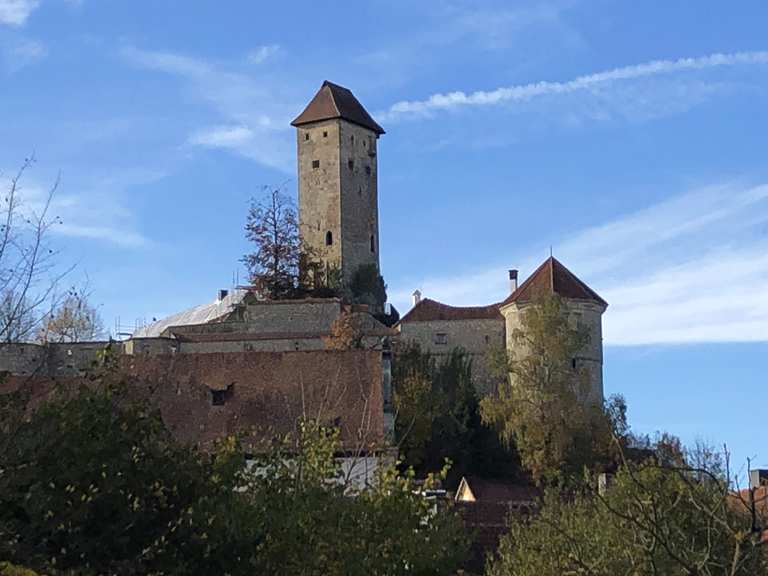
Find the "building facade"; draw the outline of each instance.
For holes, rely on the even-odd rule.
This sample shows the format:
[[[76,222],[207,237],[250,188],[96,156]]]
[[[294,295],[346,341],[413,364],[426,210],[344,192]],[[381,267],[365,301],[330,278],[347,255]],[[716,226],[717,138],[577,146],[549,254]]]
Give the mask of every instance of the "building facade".
[[[554,294],[561,297],[570,326],[584,329],[589,337],[587,344],[572,361],[574,370],[586,369],[589,376],[589,398],[596,402],[603,402],[603,370],[602,315],[608,306],[606,302],[555,258],[550,257],[540,266],[518,288],[516,271],[509,271],[512,282],[509,296],[502,302],[480,307],[454,307],[421,297],[419,292],[414,293],[414,306],[395,327],[401,341],[417,343],[422,349],[441,357],[457,347],[462,349],[473,359],[473,374],[478,393],[482,395],[492,393],[499,382],[494,365],[494,351],[505,350],[511,359],[519,358],[528,353],[514,337],[515,332],[523,327],[522,318],[527,308],[534,305],[539,298]]]

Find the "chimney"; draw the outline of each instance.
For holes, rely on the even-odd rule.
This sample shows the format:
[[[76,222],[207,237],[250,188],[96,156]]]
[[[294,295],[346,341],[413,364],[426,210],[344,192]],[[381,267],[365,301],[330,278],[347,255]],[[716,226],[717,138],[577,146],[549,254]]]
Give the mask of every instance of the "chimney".
[[[762,486],[768,486],[768,469],[754,469],[749,471],[749,487],[754,489],[758,488]]]
[[[219,289],[217,295],[217,302],[220,302],[224,300],[228,295],[229,291],[226,289]]]
[[[517,289],[518,285],[518,269],[511,269],[507,272],[509,272],[509,283],[510,293],[512,293]]]
[[[412,296],[412,300],[413,306],[416,306],[421,300],[422,293],[421,293],[418,289],[413,292]]]

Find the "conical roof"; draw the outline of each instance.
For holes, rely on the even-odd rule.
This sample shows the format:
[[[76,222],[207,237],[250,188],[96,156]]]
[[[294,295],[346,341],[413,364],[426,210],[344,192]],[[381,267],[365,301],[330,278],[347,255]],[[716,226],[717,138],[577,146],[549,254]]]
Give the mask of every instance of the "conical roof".
[[[349,89],[332,83],[326,80],[302,113],[290,123],[295,127],[324,120],[340,118],[371,130],[380,135],[385,133],[381,126],[377,124]]]
[[[500,305],[504,306],[516,302],[527,302],[546,295],[555,294],[565,298],[594,301],[604,306],[609,305],[599,295],[571,272],[554,257],[550,257]]]

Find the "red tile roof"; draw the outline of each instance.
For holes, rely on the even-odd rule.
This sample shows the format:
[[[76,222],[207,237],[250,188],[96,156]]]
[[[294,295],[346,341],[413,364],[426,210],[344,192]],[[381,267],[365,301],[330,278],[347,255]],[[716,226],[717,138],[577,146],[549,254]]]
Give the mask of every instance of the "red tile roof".
[[[609,305],[599,295],[571,272],[554,257],[550,257],[500,305],[504,306],[516,302],[525,302],[533,300],[539,297],[551,294],[557,294],[566,298],[594,301],[604,306]]]
[[[462,478],[462,483],[466,483],[477,501],[488,503],[494,502],[515,503],[535,501],[540,495],[539,490],[532,486],[501,480],[486,479],[470,476]]]
[[[314,97],[300,115],[290,123],[294,126],[299,126],[325,120],[339,118],[372,130],[379,135],[384,134],[383,128],[377,123],[373,119],[349,89],[334,84],[326,80]]]
[[[486,306],[468,307],[457,307],[451,306],[426,298],[424,298],[409,311],[406,315],[401,318],[400,323],[407,322],[416,322],[440,320],[469,320],[482,319],[503,320],[498,304],[494,304]]]

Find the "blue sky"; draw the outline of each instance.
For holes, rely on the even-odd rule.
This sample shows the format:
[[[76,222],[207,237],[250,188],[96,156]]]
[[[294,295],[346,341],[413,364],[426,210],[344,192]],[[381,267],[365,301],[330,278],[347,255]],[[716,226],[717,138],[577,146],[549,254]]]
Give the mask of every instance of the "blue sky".
[[[292,2],[288,3],[83,0],[0,0],[0,169],[6,175],[33,151],[39,161],[25,182],[29,206],[62,173],[55,209],[65,222],[54,231],[64,261],[78,264],[75,276],[87,274],[106,323],[133,324],[211,300],[217,289],[229,286],[247,247],[242,232],[247,201],[265,185],[284,184],[291,194],[296,191],[294,135],[289,124],[326,78],[351,88],[387,131],[380,143],[381,257],[391,299],[404,312],[413,289],[451,304],[485,304],[505,297],[505,269],[518,267],[525,276],[552,251],[612,304],[604,318],[606,391],[625,394],[637,431],[671,430],[690,442],[698,437],[729,445],[738,466],[748,457],[768,467],[768,454],[758,436],[768,336],[768,38],[765,34],[768,6],[763,2],[666,1],[438,2]]]

